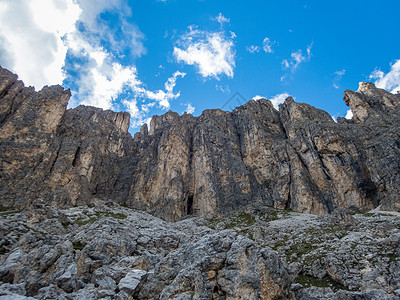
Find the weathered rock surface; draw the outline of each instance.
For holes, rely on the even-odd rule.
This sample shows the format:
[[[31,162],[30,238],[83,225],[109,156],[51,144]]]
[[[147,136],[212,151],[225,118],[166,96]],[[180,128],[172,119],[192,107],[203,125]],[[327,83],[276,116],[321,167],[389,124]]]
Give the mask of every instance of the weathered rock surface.
[[[58,86],[46,87],[40,92],[24,87],[14,74],[0,68],[0,202],[3,206],[21,208],[40,197],[57,208],[89,203],[97,199],[110,200],[136,208],[146,209],[167,220],[178,220],[187,215],[195,215],[209,218],[233,213],[250,205],[267,205],[320,215],[330,213],[336,209],[365,210],[379,206],[391,210],[400,210],[400,96],[378,89],[372,83],[361,83],[358,92],[345,91],[344,101],[352,108],[355,117],[350,121],[340,118],[338,124],[325,112],[305,104],[297,103],[289,97],[277,112],[268,100],[251,101],[231,112],[207,110],[199,117],[171,112],[152,118],[150,132],[145,124],[132,140],[128,131],[130,114],[118,113],[85,106],[65,110],[70,93]]]
[[[230,228],[250,238],[260,245],[270,247],[278,252],[282,259],[286,260],[294,279],[292,287],[297,299],[398,299],[400,284],[400,212],[372,211],[367,213],[350,215],[343,210],[337,210],[334,214],[322,217],[285,210],[274,209],[270,207],[264,207],[234,215],[228,218],[219,218],[208,222],[209,226],[218,230]]]
[[[262,248],[253,241],[231,230],[215,231],[201,224],[202,220],[194,218],[174,223],[168,223],[143,212],[138,212],[117,205],[109,206],[102,204],[58,210],[39,200],[34,202],[29,211],[9,211],[1,213],[2,254],[0,258],[0,295],[18,295],[43,299],[205,299],[280,299],[290,297],[291,278],[286,264],[271,248]]]
[[[143,212],[136,211],[108,202],[59,210],[47,205],[39,198],[25,211],[8,210],[0,213],[0,299],[73,299],[308,299],[398,299],[400,295],[400,213],[380,211],[351,215],[342,210],[323,217],[267,207],[259,207],[224,217],[208,220],[194,217],[174,223],[169,223]]]

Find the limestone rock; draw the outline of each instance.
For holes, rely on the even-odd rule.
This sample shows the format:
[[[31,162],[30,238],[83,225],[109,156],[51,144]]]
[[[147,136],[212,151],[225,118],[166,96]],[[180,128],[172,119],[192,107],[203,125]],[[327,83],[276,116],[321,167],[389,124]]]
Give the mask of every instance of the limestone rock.
[[[344,99],[354,112],[353,120],[334,122],[328,113],[303,103],[297,103],[290,97],[276,111],[268,100],[252,100],[230,112],[218,110],[205,110],[199,118],[188,114],[180,115],[170,111],[161,116],[153,116],[149,129],[145,124],[133,139],[127,131],[129,126],[129,114],[106,111],[97,108],[80,106],[73,109],[65,110],[70,93],[57,86],[44,88],[38,92],[23,86],[16,76],[4,69],[0,69],[0,200],[2,206],[23,208],[39,198],[59,208],[109,200],[135,208],[145,209],[166,220],[177,221],[189,215],[211,218],[231,214],[253,205],[265,205],[321,215],[329,214],[338,209],[353,211],[371,209],[379,206],[385,209],[400,210],[400,127],[400,97],[377,88],[372,83],[361,83],[358,92],[345,91]]]
[[[55,209],[56,214],[46,216],[47,221],[41,223],[41,232],[37,233],[27,225],[27,211],[1,215],[5,225],[0,229],[5,237],[11,240],[10,252],[0,256],[0,291],[6,295],[18,295],[40,299],[99,299],[109,297],[113,299],[182,299],[189,297],[196,299],[224,298],[231,299],[276,299],[290,296],[291,277],[285,262],[278,257],[277,253],[268,248],[262,248],[254,242],[231,231],[216,232],[200,224],[201,220],[193,218],[174,223],[169,223],[143,212],[138,212],[117,205],[110,207],[102,203],[90,208],[86,206],[59,210]],[[72,222],[63,233],[58,233],[59,214],[65,214]],[[26,227],[8,233],[7,228],[16,224],[25,224]],[[10,237],[14,234],[20,235],[19,241],[15,241]],[[84,216],[89,218],[88,222],[83,221]]]

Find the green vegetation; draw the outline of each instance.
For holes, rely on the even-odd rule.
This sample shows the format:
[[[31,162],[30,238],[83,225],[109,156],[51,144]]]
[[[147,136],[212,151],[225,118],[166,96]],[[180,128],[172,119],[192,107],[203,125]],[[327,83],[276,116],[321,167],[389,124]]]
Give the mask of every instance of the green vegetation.
[[[207,226],[215,231],[217,224],[223,222],[224,226],[224,229],[233,229],[237,227],[247,227],[253,225],[255,222],[255,217],[252,215],[243,211],[232,216],[225,218],[216,218],[209,220]]]
[[[76,250],[82,250],[86,245],[82,243],[79,241],[74,241],[76,242],[72,242],[73,246],[73,249]]]
[[[216,229],[216,225],[220,222],[221,222],[222,219],[220,218],[213,218],[215,219],[210,219],[208,222],[207,226],[212,229],[214,230]]]
[[[333,226],[320,228],[309,228],[307,231],[308,234],[316,238],[320,238],[324,236],[325,235],[332,234],[336,236],[336,237],[340,239],[347,235],[345,228],[344,229],[343,225],[338,224]]]
[[[313,243],[305,242],[300,242],[302,243],[295,244],[290,246],[290,249],[286,251],[286,255],[288,259],[288,261],[290,257],[295,254],[298,256],[302,256],[318,248],[319,247],[312,244]]]
[[[0,212],[5,212],[10,210],[14,210],[10,207],[8,207],[0,205]]]
[[[93,224],[98,219],[96,215],[96,217],[87,217],[86,215],[86,218],[81,218],[81,217],[75,220],[75,223],[80,226],[83,226],[89,224]]]
[[[273,250],[277,251],[279,248],[280,247],[287,245],[288,241],[290,237],[289,236],[285,236],[285,237],[281,239],[277,242],[271,247]]]
[[[241,227],[250,226],[254,224],[255,222],[255,217],[250,214],[245,212],[241,212],[229,218],[229,223],[224,227],[227,229],[232,229],[236,227]]]
[[[9,207],[0,205],[0,212],[2,216],[11,215],[16,214],[21,212],[21,210],[16,209],[12,207]]]
[[[84,217],[80,217],[78,218],[74,221],[77,225],[82,226],[89,224],[92,224],[102,217],[109,217],[117,219],[126,219],[127,217],[126,215],[118,213],[106,212],[96,212],[95,215],[90,216],[84,215]]]
[[[293,211],[289,209],[280,209],[271,207],[271,211],[261,216],[260,215],[260,220],[268,222],[273,221],[280,219],[283,219],[289,216]]]
[[[118,213],[104,212],[98,212],[97,211],[96,216],[100,217],[104,216],[105,217],[111,217],[117,219],[126,219],[127,217],[126,215]]]
[[[297,276],[295,280],[296,283],[300,283],[301,284],[305,287],[310,287],[310,286],[326,288],[327,287],[331,288],[334,292],[338,291],[339,290],[350,290],[350,289],[338,282],[332,279],[331,277],[327,276],[323,278],[318,278],[308,275],[302,274]]]
[[[32,232],[38,233],[44,235],[47,233],[33,228],[26,225],[23,225],[23,228],[24,226],[27,230],[25,233],[29,231],[34,231]]]
[[[7,253],[10,251],[5,247],[8,246],[10,245],[10,242],[7,240],[4,240],[3,244],[0,248],[0,255],[2,255]]]

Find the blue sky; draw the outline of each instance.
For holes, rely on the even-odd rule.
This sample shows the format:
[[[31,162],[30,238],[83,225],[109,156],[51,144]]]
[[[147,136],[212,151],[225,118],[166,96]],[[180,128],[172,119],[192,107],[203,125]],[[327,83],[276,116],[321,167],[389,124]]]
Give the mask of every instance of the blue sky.
[[[180,113],[187,111],[197,116],[205,109],[222,107],[237,91],[246,99],[265,97],[277,105],[290,95],[300,102],[304,102],[325,110],[335,117],[347,115],[348,111],[342,100],[343,90],[348,89],[357,90],[359,81],[373,81],[380,87],[393,92],[400,91],[400,41],[398,37],[400,1],[266,1],[156,0],[136,1],[114,0],[0,0],[0,64],[19,74],[27,85],[33,85],[38,89],[45,85],[59,84],[72,90],[71,108],[82,103],[108,109],[129,111],[132,116],[130,132],[134,134],[153,114],[162,114],[170,109]],[[236,99],[228,108],[238,105]]]

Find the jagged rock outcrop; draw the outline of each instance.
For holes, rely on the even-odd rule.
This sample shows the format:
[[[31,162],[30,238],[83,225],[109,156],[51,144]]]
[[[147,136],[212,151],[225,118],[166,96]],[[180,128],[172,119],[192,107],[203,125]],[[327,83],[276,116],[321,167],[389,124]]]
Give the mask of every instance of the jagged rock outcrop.
[[[206,110],[197,119],[189,114],[179,115],[173,112],[153,117],[149,130],[145,124],[132,140],[128,131],[130,115],[81,106],[65,111],[70,92],[58,86],[45,88],[39,92],[24,87],[17,77],[4,69],[0,69],[0,201],[3,206],[24,207],[31,201],[40,197],[57,208],[89,203],[95,199],[110,200],[136,208],[146,209],[167,220],[178,220],[187,215],[210,217],[229,214],[251,205],[265,205],[322,215],[330,213],[336,209],[363,210],[379,206],[393,210],[400,210],[400,96],[379,89],[370,83],[361,83],[358,92],[345,91],[344,102],[351,107],[354,117],[351,121],[340,118],[336,124],[328,113],[305,104],[297,103],[290,97],[276,111],[268,100],[252,100],[230,112],[218,110]]]
[[[288,299],[291,295],[290,287],[292,280],[286,263],[278,257],[277,253],[269,248],[262,248],[253,241],[230,230],[215,231],[201,224],[201,220],[193,218],[174,223],[166,222],[143,212],[139,212],[111,203],[100,203],[61,210],[45,205],[43,200],[35,200],[28,211],[19,212],[13,211],[0,215],[1,233],[8,242],[7,247],[0,256],[0,296],[7,295],[12,299],[31,297],[38,299],[202,299]]]
[[[166,222],[147,213],[130,209],[111,202],[97,201],[88,205],[62,209],[57,209],[46,204],[43,199],[36,199],[27,210],[3,209],[0,213],[0,299],[213,299],[295,299],[302,300],[321,299],[378,300],[383,299],[392,300],[400,298],[400,213],[376,210],[364,213],[350,215],[343,210],[337,210],[331,215],[319,216],[272,208],[268,206],[254,208],[226,217],[209,220],[195,217],[176,222]]]

